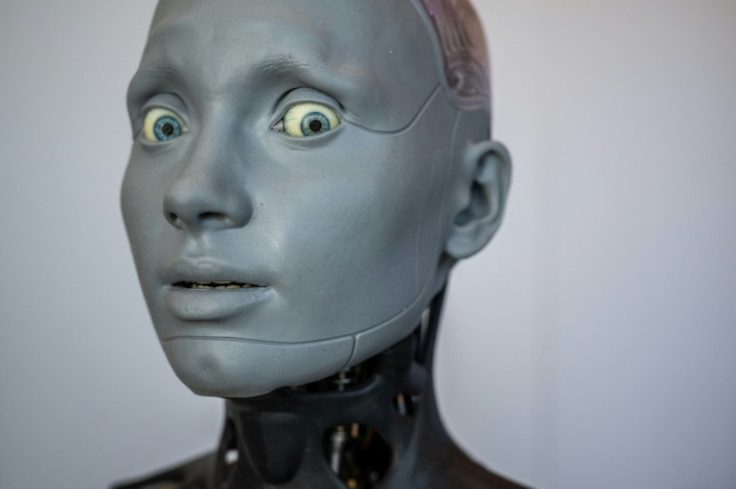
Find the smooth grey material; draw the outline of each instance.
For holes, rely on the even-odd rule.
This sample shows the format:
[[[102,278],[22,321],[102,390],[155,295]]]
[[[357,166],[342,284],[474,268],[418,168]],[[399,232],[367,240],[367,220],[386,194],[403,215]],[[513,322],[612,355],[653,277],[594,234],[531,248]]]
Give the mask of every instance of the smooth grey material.
[[[501,222],[510,176],[510,159],[503,145],[489,140],[487,92],[476,83],[463,84],[444,64],[484,42],[476,24],[448,44],[446,16],[427,3],[378,0],[356,5],[338,0],[305,3],[281,0],[195,2],[164,0],[158,6],[141,66],[130,86],[128,104],[135,139],[122,190],[123,213],[146,301],[167,357],[181,380],[199,394],[233,397],[256,396],[280,387],[314,381],[377,354],[413,331],[432,297],[444,286],[449,270],[457,260],[474,254],[488,242]],[[287,122],[293,108],[317,103],[320,120],[339,119],[325,132],[301,138],[290,134]],[[470,7],[460,1],[457,12]]]

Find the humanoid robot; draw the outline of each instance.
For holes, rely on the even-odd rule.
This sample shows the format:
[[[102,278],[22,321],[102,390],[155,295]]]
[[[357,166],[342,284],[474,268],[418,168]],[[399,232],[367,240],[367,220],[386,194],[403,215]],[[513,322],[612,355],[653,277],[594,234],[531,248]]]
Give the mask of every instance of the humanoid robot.
[[[432,382],[432,356],[445,287],[452,265],[485,247],[501,223],[510,177],[510,157],[502,144],[490,140],[490,96],[486,47],[479,20],[467,0],[160,0],[140,67],[130,85],[128,104],[135,139],[122,190],[122,209],[143,292],[162,347],[177,376],[196,394],[226,398],[226,420],[219,448],[203,457],[139,481],[117,485],[117,489],[362,488],[515,488],[522,487],[486,470],[463,453],[445,433],[437,411]]]

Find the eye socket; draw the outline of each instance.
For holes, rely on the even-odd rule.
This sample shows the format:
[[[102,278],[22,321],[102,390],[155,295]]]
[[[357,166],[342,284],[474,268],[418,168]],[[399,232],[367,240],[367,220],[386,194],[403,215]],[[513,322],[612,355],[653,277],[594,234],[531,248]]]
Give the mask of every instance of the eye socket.
[[[143,127],[143,136],[147,141],[154,142],[164,142],[178,137],[187,131],[185,124],[177,114],[170,110],[164,108],[156,107],[149,110],[145,115]]]
[[[289,135],[295,137],[306,137],[318,135],[334,129],[339,126],[341,122],[336,112],[330,108],[324,105],[316,103],[300,103],[293,106],[288,110],[283,119],[283,130]]]

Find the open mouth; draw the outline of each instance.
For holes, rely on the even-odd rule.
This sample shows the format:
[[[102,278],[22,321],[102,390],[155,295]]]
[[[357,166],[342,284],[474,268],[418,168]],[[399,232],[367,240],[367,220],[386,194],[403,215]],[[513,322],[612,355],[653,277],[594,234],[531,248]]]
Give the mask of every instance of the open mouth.
[[[227,290],[242,289],[259,288],[263,286],[249,283],[243,283],[231,281],[209,281],[195,282],[183,281],[172,284],[174,288],[187,289],[206,289]]]

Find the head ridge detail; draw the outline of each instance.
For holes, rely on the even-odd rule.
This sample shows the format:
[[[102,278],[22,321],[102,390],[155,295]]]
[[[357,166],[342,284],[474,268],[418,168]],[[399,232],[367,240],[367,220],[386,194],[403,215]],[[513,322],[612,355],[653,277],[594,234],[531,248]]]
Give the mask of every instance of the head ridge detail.
[[[434,28],[442,55],[444,76],[448,90],[448,96],[455,107],[461,110],[482,110],[490,114],[490,86],[488,53],[481,23],[474,9],[468,0],[419,0],[422,9],[428,16]]]

